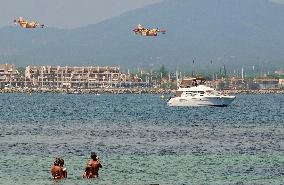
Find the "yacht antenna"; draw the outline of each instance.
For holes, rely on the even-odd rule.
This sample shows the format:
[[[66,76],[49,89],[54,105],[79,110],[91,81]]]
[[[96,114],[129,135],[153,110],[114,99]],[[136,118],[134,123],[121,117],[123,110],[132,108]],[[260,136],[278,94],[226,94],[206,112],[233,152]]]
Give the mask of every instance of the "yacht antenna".
[[[193,59],[193,64],[192,77],[194,77],[195,70],[194,65],[195,61]]]
[[[176,70],[176,81],[177,85],[176,83],[177,87],[179,87],[179,77],[178,70]]]

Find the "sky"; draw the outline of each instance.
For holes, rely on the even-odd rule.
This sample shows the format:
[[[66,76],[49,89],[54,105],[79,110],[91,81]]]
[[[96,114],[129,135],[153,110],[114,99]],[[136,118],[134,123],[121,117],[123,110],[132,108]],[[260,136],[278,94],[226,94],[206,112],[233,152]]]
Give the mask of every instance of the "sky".
[[[144,7],[144,6],[162,1],[163,0],[0,0],[0,28],[6,26],[13,25],[13,20],[21,16],[28,20],[32,20],[37,21],[44,24],[49,27],[65,28],[70,29],[85,26],[90,24],[94,24],[102,21],[119,15],[130,10]]]
[[[271,2],[284,4],[284,0],[270,0]]]

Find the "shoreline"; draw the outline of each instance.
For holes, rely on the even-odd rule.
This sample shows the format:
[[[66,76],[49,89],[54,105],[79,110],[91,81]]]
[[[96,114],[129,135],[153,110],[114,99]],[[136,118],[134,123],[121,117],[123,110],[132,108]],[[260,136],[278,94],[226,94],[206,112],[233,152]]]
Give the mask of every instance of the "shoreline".
[[[221,91],[224,92],[226,94],[240,95],[241,94],[284,94],[284,90],[278,89],[262,89],[258,90],[225,90]]]
[[[11,89],[0,89],[0,93],[57,93],[78,94],[129,94],[175,94],[175,90],[170,89],[152,88],[111,88],[83,89],[77,89],[71,88],[73,89],[60,88],[56,89],[40,88],[15,88]],[[225,94],[230,94],[234,95],[241,94],[284,94],[284,90],[276,89],[264,89],[260,90],[223,90],[222,92]]]

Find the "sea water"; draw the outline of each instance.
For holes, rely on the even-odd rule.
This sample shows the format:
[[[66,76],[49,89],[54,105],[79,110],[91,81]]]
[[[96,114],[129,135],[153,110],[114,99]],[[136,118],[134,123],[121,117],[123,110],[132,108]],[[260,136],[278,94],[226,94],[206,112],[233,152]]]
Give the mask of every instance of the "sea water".
[[[238,95],[234,102],[228,107],[168,107],[165,100],[159,99],[160,95],[120,95],[104,94],[100,96],[88,94],[0,94],[0,184],[7,185],[14,184],[25,185],[55,185],[113,184],[130,185],[135,184],[139,185],[156,184],[166,185],[183,184],[284,184],[284,95]],[[100,156],[103,167],[100,171],[99,179],[88,180],[80,178],[91,152],[95,152]],[[63,157],[68,171],[68,179],[57,181],[52,180],[50,169],[55,157]]]

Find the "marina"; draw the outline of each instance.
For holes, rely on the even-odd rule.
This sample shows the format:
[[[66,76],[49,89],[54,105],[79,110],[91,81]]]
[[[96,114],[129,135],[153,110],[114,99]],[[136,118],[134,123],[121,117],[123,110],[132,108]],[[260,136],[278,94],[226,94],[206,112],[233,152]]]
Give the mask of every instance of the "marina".
[[[176,71],[175,73],[168,72],[167,76],[159,72],[143,72],[142,70],[132,74],[130,71],[124,72],[118,67],[110,66],[81,66],[77,67],[67,66],[28,66],[23,70],[18,68],[14,65],[10,64],[0,64],[0,92],[23,92],[27,91],[46,92],[63,92],[70,91],[71,93],[77,89],[85,93],[97,91],[111,93],[165,93],[176,92],[178,82],[188,78],[196,78],[196,75],[184,75],[180,74]],[[242,74],[242,77],[229,76],[210,79],[210,77],[206,78],[206,85],[220,91],[236,93],[281,93],[284,89],[284,78],[262,77],[258,77],[247,79]]]

